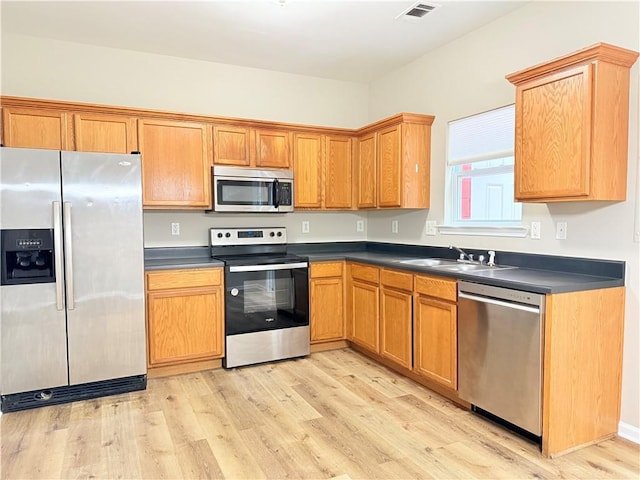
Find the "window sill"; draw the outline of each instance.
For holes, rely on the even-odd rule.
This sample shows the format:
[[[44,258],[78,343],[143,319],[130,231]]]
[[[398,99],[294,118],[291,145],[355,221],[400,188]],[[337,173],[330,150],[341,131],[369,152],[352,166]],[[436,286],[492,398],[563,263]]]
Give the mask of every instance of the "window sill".
[[[502,237],[514,237],[523,238],[527,236],[529,231],[528,227],[522,226],[499,227],[497,226],[455,226],[439,225],[437,227],[439,234],[458,235],[493,236]]]

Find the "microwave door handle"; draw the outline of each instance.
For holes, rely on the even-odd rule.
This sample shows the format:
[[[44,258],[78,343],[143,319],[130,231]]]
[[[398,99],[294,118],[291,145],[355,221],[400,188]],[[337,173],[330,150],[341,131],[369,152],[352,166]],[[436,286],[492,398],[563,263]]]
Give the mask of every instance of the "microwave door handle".
[[[274,208],[278,208],[279,207],[280,199],[280,190],[279,183],[278,179],[275,179],[273,183]]]

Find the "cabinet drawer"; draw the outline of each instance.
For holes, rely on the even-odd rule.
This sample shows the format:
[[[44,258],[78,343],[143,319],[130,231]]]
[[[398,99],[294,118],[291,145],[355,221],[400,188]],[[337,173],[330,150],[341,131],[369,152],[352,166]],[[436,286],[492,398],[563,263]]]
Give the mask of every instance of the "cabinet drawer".
[[[415,291],[420,294],[435,297],[454,302],[457,300],[457,284],[456,280],[441,278],[443,277],[420,276],[416,275],[415,280]]]
[[[413,274],[391,270],[386,269],[382,269],[380,275],[380,283],[385,286],[400,290],[403,290],[411,292],[413,291]]]
[[[351,277],[355,279],[361,280],[367,282],[373,283],[377,285],[379,282],[379,268],[375,267],[358,264],[351,264],[350,269]]]
[[[184,288],[221,285],[222,281],[222,268],[214,269],[182,269],[151,272],[147,272],[147,291],[157,290],[179,288]]]
[[[338,277],[342,276],[343,272],[343,262],[329,262],[325,263],[310,263],[310,278],[334,277]]]

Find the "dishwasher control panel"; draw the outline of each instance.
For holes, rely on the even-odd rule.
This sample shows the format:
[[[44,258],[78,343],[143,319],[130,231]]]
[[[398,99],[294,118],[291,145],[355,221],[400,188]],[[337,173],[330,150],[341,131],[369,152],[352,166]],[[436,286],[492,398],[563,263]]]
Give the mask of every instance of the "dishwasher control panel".
[[[463,281],[458,282],[459,293],[465,293],[479,295],[484,297],[520,303],[522,304],[540,306],[543,304],[544,295],[530,292],[474,283]]]

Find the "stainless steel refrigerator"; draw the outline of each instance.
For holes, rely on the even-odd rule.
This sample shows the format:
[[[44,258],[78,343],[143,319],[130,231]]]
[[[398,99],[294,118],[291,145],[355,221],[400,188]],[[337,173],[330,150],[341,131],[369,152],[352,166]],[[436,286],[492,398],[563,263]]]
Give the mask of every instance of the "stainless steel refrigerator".
[[[140,155],[124,155],[10,148],[0,148],[0,271],[0,384],[1,408],[4,412],[146,388],[146,356],[143,241]]]

